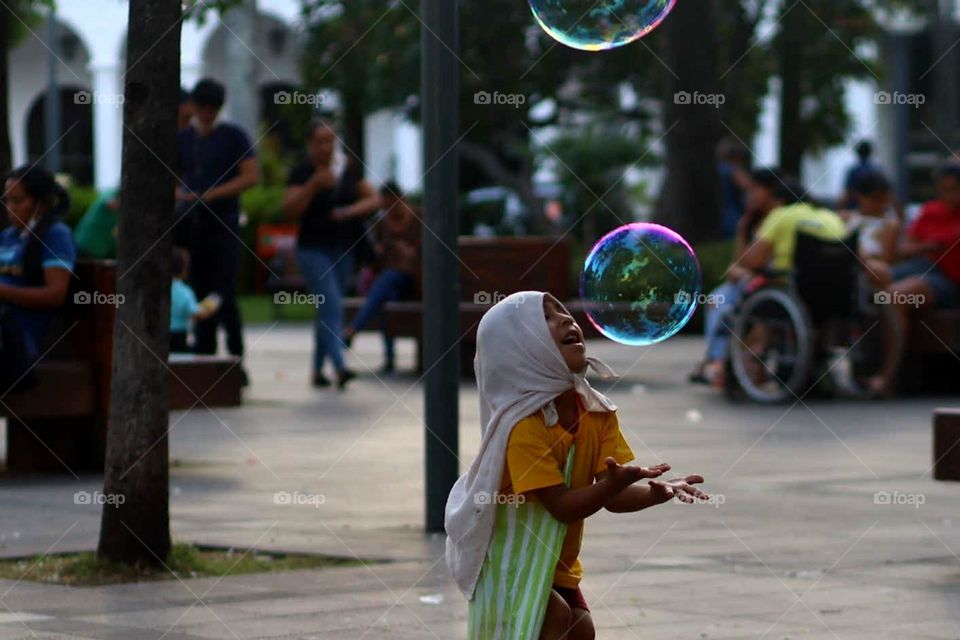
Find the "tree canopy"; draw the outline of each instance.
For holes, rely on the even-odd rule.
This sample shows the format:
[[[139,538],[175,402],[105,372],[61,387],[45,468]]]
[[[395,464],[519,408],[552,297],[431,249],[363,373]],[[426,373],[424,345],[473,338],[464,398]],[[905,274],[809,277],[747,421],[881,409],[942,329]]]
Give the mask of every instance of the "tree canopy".
[[[637,157],[644,153],[643,139],[663,133],[667,80],[675,72],[664,63],[663,27],[631,46],[601,53],[580,52],[555,43],[536,24],[526,3],[513,0],[463,0],[460,4],[461,111],[463,170],[462,187],[498,183],[515,188],[523,198],[537,165],[537,137],[530,132],[546,126],[557,127],[567,139],[587,122],[603,123],[636,136]],[[800,3],[777,0],[710,1],[712,24],[691,24],[682,44],[689,55],[704,57],[725,100],[717,109],[723,133],[749,145],[756,133],[762,102],[779,80],[782,100],[782,164],[796,171],[803,156],[843,141],[852,123],[844,101],[849,79],[878,77],[876,58],[881,31],[873,14],[877,8],[871,0],[810,0]],[[384,108],[403,108],[412,120],[417,118],[420,25],[416,0],[349,0],[302,0],[307,32],[304,65],[306,84],[310,89],[332,89],[341,95],[347,141],[362,141],[362,116]],[[924,0],[904,1],[900,4],[922,9]],[[620,147],[609,166],[621,165]],[[707,41],[716,45],[705,51]]]

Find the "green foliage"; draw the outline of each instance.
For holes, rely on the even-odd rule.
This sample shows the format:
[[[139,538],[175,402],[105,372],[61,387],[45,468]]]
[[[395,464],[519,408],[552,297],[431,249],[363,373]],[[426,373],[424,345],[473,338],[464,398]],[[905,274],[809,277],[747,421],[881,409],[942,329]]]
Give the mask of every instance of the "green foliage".
[[[767,48],[771,59],[775,58],[789,29],[791,41],[800,47],[790,47],[791,55],[800,57],[801,63],[800,90],[803,97],[800,122],[793,126],[798,126],[807,152],[815,152],[843,141],[850,127],[850,115],[845,106],[846,84],[852,78],[878,77],[874,59],[866,57],[866,44],[876,42],[881,32],[871,12],[863,0],[809,0],[799,4],[786,3],[780,10],[778,20],[783,27]]]
[[[77,223],[90,206],[94,203],[99,194],[96,187],[71,185],[68,189],[70,204],[69,210],[65,222],[72,227],[75,227]]]
[[[708,292],[721,283],[724,279],[733,257],[734,245],[733,241],[721,241],[723,242],[702,243],[694,248],[701,267],[702,280],[704,292]]]
[[[774,0],[743,0],[736,2],[723,2],[723,9],[717,12],[718,49],[716,57],[717,78],[726,101],[721,107],[721,119],[737,139],[750,142],[757,133],[763,98],[767,94],[769,81],[776,70],[775,63],[763,46],[757,46],[757,29],[762,18]]]
[[[607,123],[596,123],[570,130],[541,150],[542,159],[554,169],[573,209],[574,220],[582,218],[573,228],[582,240],[589,243],[616,226],[633,221],[636,217],[630,188],[624,182],[624,172],[633,167],[652,164],[655,158],[646,152],[646,145],[636,127],[611,125]]]
[[[279,185],[268,186],[262,184],[245,191],[241,196],[241,207],[248,219],[248,226],[255,228],[261,224],[272,224],[285,222],[281,209],[284,191],[284,187]]]
[[[296,154],[286,153],[276,136],[262,136],[258,149],[258,158],[260,170],[260,179],[259,184],[266,187],[282,187],[286,186],[289,168],[296,160]]]
[[[649,135],[658,124],[659,102],[663,95],[665,70],[658,52],[663,34],[656,30],[639,44],[599,54],[577,51],[556,44],[534,22],[526,2],[511,0],[460,0],[461,126],[466,133],[465,142],[492,154],[500,169],[493,171],[464,150],[463,190],[496,182],[511,186],[505,175],[528,183],[537,159],[534,139],[541,126],[578,127],[584,113],[599,113],[602,119],[632,126],[636,140]],[[804,61],[802,84],[802,129],[806,152],[814,152],[843,140],[851,124],[845,108],[845,85],[850,78],[871,77],[875,61],[862,58],[865,45],[876,42],[880,32],[872,16],[873,0],[813,0],[798,4],[776,0],[724,0],[717,12],[718,49],[712,52],[725,101],[720,117],[733,136],[748,143],[757,132],[760,110],[771,79],[779,73],[777,53],[783,29],[761,35],[760,23],[780,25],[787,10],[793,11],[799,28],[797,53]],[[344,108],[369,113],[385,107],[406,108],[411,119],[420,117],[414,106],[419,89],[419,3],[406,0],[302,0],[308,36],[304,57],[305,82],[310,89],[331,88],[342,94]],[[591,183],[594,175],[618,170],[616,149],[587,169]],[[484,104],[474,99],[479,91],[520,97],[522,104]],[[625,89],[639,99],[624,103],[619,99]],[[582,185],[571,184],[574,199],[582,198]],[[533,107],[545,104],[553,107],[532,112]],[[904,0],[905,4],[922,4],[923,0]]]
[[[305,304],[298,304],[278,305],[274,303],[272,295],[243,295],[238,298],[238,305],[245,324],[271,324],[276,321],[289,322],[310,322],[315,318],[317,310],[313,305]]]
[[[8,21],[9,34],[0,34],[0,46],[6,46],[8,50],[16,46],[30,31],[41,25],[49,11],[55,4],[55,0],[4,0],[4,6],[0,4],[0,11],[6,10],[14,17]]]
[[[312,88],[333,87],[340,91],[348,103],[361,104],[365,113],[402,104],[419,89],[419,50],[420,24],[415,14],[406,7],[417,8],[416,0],[390,0],[386,3],[382,0],[302,0],[302,11],[308,26],[303,68],[305,86]]]
[[[182,4],[185,18],[196,22],[201,25],[205,23],[212,13],[216,13],[221,14],[231,8],[239,5],[248,0],[183,0]]]

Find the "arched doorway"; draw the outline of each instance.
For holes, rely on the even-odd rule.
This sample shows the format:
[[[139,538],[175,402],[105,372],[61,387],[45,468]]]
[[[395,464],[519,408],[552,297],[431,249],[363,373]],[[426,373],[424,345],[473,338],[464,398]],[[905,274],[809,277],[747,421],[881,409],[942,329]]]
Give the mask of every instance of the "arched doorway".
[[[59,141],[62,161],[61,171],[70,175],[77,184],[88,185],[93,183],[94,174],[93,107],[90,93],[81,87],[62,87],[58,90],[62,117],[62,137]],[[33,101],[28,113],[26,138],[29,162],[35,162],[45,155],[48,147],[45,138],[44,111],[47,95],[43,93]]]

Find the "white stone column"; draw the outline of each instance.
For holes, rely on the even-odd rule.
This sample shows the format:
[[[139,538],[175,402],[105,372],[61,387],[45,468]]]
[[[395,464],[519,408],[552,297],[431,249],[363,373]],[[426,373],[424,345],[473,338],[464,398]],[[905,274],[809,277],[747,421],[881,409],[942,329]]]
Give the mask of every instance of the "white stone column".
[[[94,158],[95,184],[98,190],[119,186],[121,173],[123,118],[123,109],[122,100],[123,92],[120,82],[120,71],[116,62],[91,64],[90,69],[93,80]]]
[[[181,63],[181,87],[190,92],[199,80],[201,77],[201,62],[187,62],[185,61]]]
[[[257,69],[260,62],[254,52],[258,50],[257,0],[243,0],[240,4],[232,8],[224,14],[223,20],[228,29],[224,46],[227,62],[225,83],[227,92],[226,105],[226,114],[228,119],[242,128],[252,140],[257,140],[260,115],[259,110],[259,95],[257,81]]]

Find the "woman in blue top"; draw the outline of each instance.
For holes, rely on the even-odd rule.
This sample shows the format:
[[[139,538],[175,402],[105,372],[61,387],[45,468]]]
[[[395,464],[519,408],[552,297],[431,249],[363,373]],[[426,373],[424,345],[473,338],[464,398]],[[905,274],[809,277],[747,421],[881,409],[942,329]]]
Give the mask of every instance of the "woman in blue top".
[[[40,357],[42,344],[58,309],[65,303],[76,255],[71,230],[59,220],[69,207],[69,196],[48,171],[38,167],[20,167],[6,175],[4,183],[3,203],[10,226],[0,232],[0,388],[0,396],[13,386],[23,386],[32,382],[30,372],[35,361]]]

